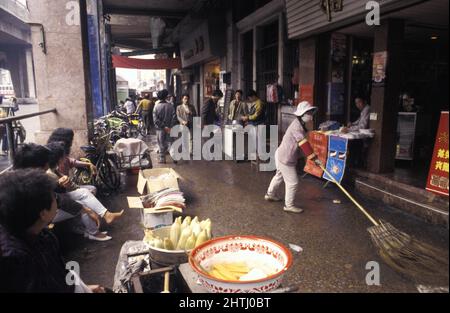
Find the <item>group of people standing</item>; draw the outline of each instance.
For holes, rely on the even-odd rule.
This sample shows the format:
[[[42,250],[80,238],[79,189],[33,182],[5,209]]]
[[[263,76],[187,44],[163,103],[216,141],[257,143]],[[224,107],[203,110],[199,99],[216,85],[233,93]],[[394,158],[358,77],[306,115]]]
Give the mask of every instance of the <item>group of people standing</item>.
[[[159,163],[166,163],[165,157],[168,151],[171,141],[170,132],[173,127],[178,124],[188,127],[191,135],[190,144],[190,151],[192,154],[192,134],[194,123],[194,117],[198,116],[196,108],[190,101],[190,97],[187,93],[182,96],[182,101],[180,105],[175,107],[173,103],[168,101],[169,93],[167,90],[163,90],[158,93],[158,100],[155,105],[152,116],[157,135],[159,150]],[[255,125],[265,124],[265,103],[259,98],[254,90],[248,91],[248,102],[243,101],[243,91],[238,89],[235,93],[234,99],[230,104],[228,119],[227,123],[246,125],[248,124]],[[221,90],[215,90],[212,95],[201,108],[200,116],[202,122],[202,126],[211,125],[221,125],[222,117],[221,108],[219,104],[220,99],[224,96]]]

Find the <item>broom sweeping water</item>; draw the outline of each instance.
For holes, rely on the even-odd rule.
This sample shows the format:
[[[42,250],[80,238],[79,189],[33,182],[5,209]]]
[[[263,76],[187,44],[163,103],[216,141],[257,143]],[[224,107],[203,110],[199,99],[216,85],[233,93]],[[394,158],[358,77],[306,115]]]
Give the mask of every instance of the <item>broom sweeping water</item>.
[[[444,252],[418,240],[399,230],[390,224],[382,221],[378,222],[362,207],[326,169],[321,163],[319,166],[343,192],[374,225],[368,229],[371,236],[372,241],[377,248],[380,255],[387,264],[396,270],[406,275],[420,280],[427,279],[446,278],[448,282],[448,256]]]

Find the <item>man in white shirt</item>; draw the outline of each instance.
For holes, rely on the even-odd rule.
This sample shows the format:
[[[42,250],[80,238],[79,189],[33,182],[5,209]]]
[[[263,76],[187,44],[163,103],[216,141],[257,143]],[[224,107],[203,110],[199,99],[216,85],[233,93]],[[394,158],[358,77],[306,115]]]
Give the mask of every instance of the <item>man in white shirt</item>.
[[[134,113],[136,109],[134,103],[128,98],[127,98],[125,103],[124,106],[125,109],[127,114],[129,115]]]
[[[345,130],[344,128],[344,132],[349,132],[358,131],[362,129],[368,129],[369,127],[370,111],[370,107],[366,102],[364,99],[358,97],[358,98],[355,99],[355,104],[357,108],[361,111],[360,116],[355,122],[351,123],[350,122]]]

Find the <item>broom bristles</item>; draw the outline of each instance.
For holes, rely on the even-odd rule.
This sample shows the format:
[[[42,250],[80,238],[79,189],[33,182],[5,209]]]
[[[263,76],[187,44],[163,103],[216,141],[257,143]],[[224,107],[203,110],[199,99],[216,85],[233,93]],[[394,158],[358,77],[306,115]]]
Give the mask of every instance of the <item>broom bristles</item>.
[[[388,223],[382,223],[378,226],[375,226],[368,229],[373,242],[378,249],[380,255],[386,263],[396,270],[406,275],[414,278],[418,280],[439,279],[446,278],[448,281],[448,254],[428,244],[421,242],[410,236],[400,231]]]

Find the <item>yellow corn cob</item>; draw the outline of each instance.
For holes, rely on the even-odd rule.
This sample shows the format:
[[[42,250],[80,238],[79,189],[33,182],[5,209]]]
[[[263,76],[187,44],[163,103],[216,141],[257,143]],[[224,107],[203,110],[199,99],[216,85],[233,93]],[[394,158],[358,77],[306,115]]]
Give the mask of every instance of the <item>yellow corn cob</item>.
[[[220,266],[233,273],[240,274],[247,274],[250,270],[246,264],[244,263],[223,263],[225,264],[220,264]]]
[[[227,278],[221,274],[221,273],[214,269],[210,271],[209,274],[214,277],[219,279],[226,280],[227,280]]]
[[[213,269],[217,270],[220,274],[228,280],[238,280],[240,275],[236,275],[235,273],[231,272],[224,267],[220,264],[215,264],[213,267]]]
[[[184,249],[186,250],[190,250],[194,248],[195,248],[196,238],[195,234],[193,232],[186,242],[186,244]]]
[[[164,241],[164,249],[167,250],[174,250],[174,246],[172,242],[169,238],[165,238]]]
[[[192,233],[189,227],[186,227],[182,232],[179,240],[176,247],[176,250],[185,250],[185,246],[188,239],[191,235]]]
[[[205,230],[201,231],[201,232],[197,238],[195,245],[195,247],[198,247],[199,246],[208,240],[208,238],[206,230]]]
[[[169,238],[175,247],[177,245],[180,238],[181,232],[181,225],[176,221],[171,227],[170,232],[170,236]]]

